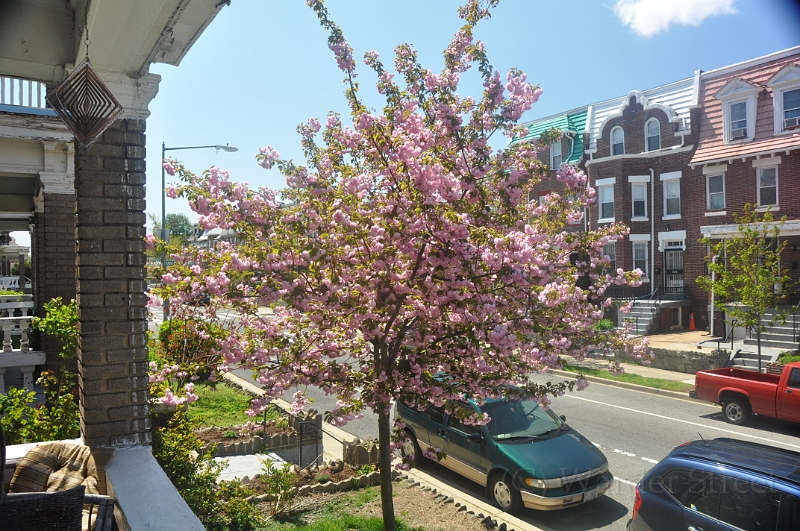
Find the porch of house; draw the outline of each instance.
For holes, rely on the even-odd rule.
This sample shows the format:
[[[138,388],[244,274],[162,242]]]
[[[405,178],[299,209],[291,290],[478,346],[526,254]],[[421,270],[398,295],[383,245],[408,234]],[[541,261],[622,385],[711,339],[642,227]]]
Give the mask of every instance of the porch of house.
[[[151,62],[177,65],[206,28],[229,2],[216,0],[149,0],[141,3],[122,0],[11,0],[4,3],[0,27],[6,46],[0,47],[0,232],[27,231],[31,234],[31,293],[14,297],[0,296],[0,326],[4,336],[0,353],[0,369],[4,388],[16,374],[23,386],[32,386],[39,368],[56,368],[59,347],[47,336],[34,351],[28,335],[32,313],[41,311],[43,303],[57,297],[78,300],[80,442],[90,448],[115,502],[115,517],[119,529],[203,530],[201,525],[151,454],[147,362],[147,318],[145,288],[145,134],[148,105],[157,93],[161,77],[148,72]],[[79,145],[70,131],[46,104],[45,95],[62,81],[88,53],[96,73],[122,106],[123,112],[88,150]],[[7,448],[10,465],[30,448],[24,446]]]

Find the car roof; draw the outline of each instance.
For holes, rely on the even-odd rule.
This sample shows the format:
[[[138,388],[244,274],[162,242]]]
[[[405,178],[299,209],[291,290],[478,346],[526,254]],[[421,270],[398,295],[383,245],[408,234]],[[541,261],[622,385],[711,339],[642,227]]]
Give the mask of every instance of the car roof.
[[[751,442],[727,438],[718,438],[711,440],[693,441],[679,447],[672,451],[669,457],[681,457],[708,461],[779,478],[800,486],[800,453],[784,449]]]

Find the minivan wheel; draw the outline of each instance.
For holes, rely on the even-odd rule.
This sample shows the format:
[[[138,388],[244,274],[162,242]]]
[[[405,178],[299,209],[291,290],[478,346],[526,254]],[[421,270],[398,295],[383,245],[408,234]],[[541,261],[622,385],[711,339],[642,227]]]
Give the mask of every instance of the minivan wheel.
[[[419,465],[422,460],[422,452],[414,435],[410,430],[406,429],[401,450],[402,453],[409,461],[415,465]]]
[[[745,423],[749,415],[749,409],[747,405],[743,400],[736,398],[725,400],[722,407],[725,420],[730,423],[736,425],[741,425]]]
[[[510,513],[517,513],[523,508],[523,504],[519,490],[513,485],[512,478],[507,474],[495,474],[489,485],[489,494],[494,504],[503,511]]]

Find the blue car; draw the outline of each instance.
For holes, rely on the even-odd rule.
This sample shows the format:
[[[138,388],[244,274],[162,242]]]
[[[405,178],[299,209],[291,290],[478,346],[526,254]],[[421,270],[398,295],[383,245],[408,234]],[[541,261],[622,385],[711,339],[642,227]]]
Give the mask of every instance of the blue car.
[[[724,438],[689,442],[675,449],[652,469],[637,486],[632,518],[627,523],[628,531],[795,531],[800,530],[800,453],[745,441]]]
[[[541,510],[557,510],[586,503],[606,493],[614,482],[606,458],[598,448],[565,423],[564,418],[540,407],[535,400],[503,399],[488,399],[480,406],[471,400],[458,403],[464,414],[450,414],[443,408],[430,404],[422,411],[397,402],[395,419],[406,424],[402,452],[411,462],[420,463],[424,452],[440,450],[445,454],[439,463],[459,474],[486,487],[488,496],[498,508],[511,513],[520,511],[524,507]],[[492,419],[484,426],[466,424],[460,418],[484,412]]]

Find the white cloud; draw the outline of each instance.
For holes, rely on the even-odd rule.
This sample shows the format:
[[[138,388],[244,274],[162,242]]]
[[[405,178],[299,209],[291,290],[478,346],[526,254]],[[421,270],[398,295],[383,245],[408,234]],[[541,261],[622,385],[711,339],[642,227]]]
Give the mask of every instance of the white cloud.
[[[705,19],[711,16],[737,13],[733,5],[736,0],[618,0],[613,8],[616,16],[626,25],[630,26],[633,32],[644,37],[648,37],[665,30],[672,24],[697,26]]]

